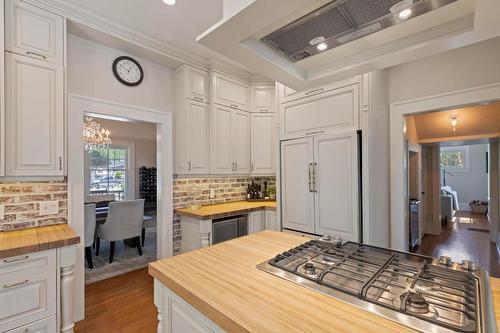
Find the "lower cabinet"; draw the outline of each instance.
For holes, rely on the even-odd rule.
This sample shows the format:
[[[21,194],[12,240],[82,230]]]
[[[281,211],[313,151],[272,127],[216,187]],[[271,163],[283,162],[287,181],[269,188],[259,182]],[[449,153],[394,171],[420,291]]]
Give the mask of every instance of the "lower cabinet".
[[[24,326],[13,329],[8,331],[7,333],[48,333],[57,332],[57,320],[55,315],[38,321],[37,321]]]
[[[265,230],[266,228],[266,217],[264,209],[259,211],[257,211],[251,212],[248,216],[248,233],[250,234]]]
[[[268,210],[265,211],[266,217],[266,229],[269,230],[280,231],[280,229],[277,218],[277,214],[276,211]]]

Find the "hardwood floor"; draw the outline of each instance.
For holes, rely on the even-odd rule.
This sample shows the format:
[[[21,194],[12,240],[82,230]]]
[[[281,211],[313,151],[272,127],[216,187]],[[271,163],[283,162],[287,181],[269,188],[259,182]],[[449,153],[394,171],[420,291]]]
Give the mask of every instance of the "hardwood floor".
[[[449,222],[447,226],[443,226],[441,235],[426,235],[417,251],[417,253],[434,257],[438,257],[442,255],[450,256],[454,262],[459,262],[463,259],[471,259],[479,266],[487,270],[491,276],[500,277],[500,259],[495,244],[489,241],[489,232],[473,230],[468,230],[468,228],[475,228],[484,230],[488,230],[488,221],[486,215],[476,214],[472,214],[469,212],[460,211],[455,214],[456,217],[455,222]]]
[[[86,332],[99,333],[118,332],[123,333],[142,332],[140,333],[156,332],[157,328],[157,310],[153,302],[153,278],[147,274],[147,268],[145,268],[122,275],[97,282],[86,286],[86,298],[85,307],[86,317],[83,321],[76,323],[75,332],[78,333]]]

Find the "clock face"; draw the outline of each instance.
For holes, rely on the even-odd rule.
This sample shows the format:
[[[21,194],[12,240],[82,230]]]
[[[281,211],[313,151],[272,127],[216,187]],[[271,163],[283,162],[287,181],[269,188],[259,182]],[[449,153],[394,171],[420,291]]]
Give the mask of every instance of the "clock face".
[[[144,78],[144,74],[142,68],[137,61],[129,57],[125,56],[121,56],[116,59],[113,63],[113,72],[116,78],[122,83],[128,86],[136,86],[140,84]]]

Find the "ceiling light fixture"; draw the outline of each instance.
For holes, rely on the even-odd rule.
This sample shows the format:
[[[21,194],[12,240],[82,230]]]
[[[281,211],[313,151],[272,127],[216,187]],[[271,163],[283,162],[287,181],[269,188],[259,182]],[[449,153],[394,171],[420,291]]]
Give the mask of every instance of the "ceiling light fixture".
[[[410,17],[412,13],[412,10],[409,8],[407,8],[405,9],[400,12],[399,11],[398,17],[402,20],[404,20]]]
[[[317,46],[317,48],[319,51],[323,51],[327,49],[328,47],[328,45],[326,43],[322,42],[323,43],[319,43]]]
[[[168,5],[175,5],[176,1],[177,0],[163,0],[164,3]]]
[[[399,2],[394,5],[389,9],[390,13],[395,14],[397,13],[400,20],[405,20],[409,18],[412,14],[412,10],[411,7],[413,4],[413,0],[404,0]]]
[[[453,114],[455,115],[450,115],[450,118],[449,116],[451,123],[453,132],[455,133],[456,131],[456,127],[458,123],[459,117],[459,115]]]

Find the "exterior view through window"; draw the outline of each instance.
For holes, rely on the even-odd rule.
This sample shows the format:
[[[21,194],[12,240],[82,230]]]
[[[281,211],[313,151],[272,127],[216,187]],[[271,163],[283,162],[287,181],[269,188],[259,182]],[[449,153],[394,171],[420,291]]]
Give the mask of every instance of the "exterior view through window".
[[[127,148],[112,147],[105,149],[94,150],[90,152],[90,195],[107,194],[114,194],[117,201],[120,200],[128,199],[128,190],[129,184],[128,180],[129,176],[128,164],[129,154]]]

